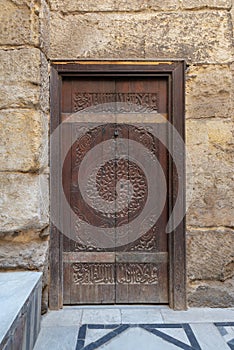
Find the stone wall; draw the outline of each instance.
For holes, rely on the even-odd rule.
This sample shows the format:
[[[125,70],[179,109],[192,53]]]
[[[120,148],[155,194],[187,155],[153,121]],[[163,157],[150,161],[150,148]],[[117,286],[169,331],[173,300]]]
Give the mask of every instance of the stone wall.
[[[114,0],[104,1],[58,1],[51,1],[51,38],[50,57],[58,59],[93,58],[143,58],[166,58],[185,59],[188,65],[186,77],[186,137],[187,147],[193,167],[194,195],[187,217],[188,300],[191,306],[228,306],[234,303],[233,259],[234,231],[234,216],[233,155],[234,151],[233,136],[232,84],[233,74],[232,65],[233,59],[233,36],[231,10],[232,2],[227,0],[169,0],[165,1],[153,0],[141,1],[137,0],[127,1]]]
[[[234,283],[233,252],[231,248],[234,238],[233,134],[233,33],[234,13],[231,0],[109,0],[103,1],[85,0],[46,0],[39,1],[2,0],[4,29],[0,38],[3,85],[0,91],[1,125],[1,135],[3,160],[0,164],[3,190],[0,253],[0,265],[2,269],[46,269],[48,242],[48,194],[47,177],[48,83],[48,70],[47,59],[108,58],[118,58],[157,59],[164,58],[185,59],[188,65],[186,76],[186,136],[187,148],[193,165],[194,197],[187,215],[188,302],[192,306],[229,306],[234,304]],[[192,175],[188,173],[188,183]]]
[[[47,33],[49,29],[45,29],[48,22],[48,8],[45,1],[29,0],[2,0],[0,15],[1,28],[0,41],[1,80],[0,93],[0,150],[1,154],[0,173],[1,198],[0,203],[0,270],[24,269],[44,271],[43,289],[44,287],[43,309],[46,309],[47,302],[48,236],[48,225],[49,221],[48,208],[49,199],[48,188],[48,136],[49,114],[49,75],[47,57],[47,50],[48,44],[44,45],[44,41],[48,42]]]

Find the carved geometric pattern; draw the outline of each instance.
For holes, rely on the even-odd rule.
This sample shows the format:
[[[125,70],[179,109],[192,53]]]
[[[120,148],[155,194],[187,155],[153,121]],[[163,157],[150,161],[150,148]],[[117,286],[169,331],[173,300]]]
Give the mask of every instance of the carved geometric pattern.
[[[135,241],[131,243],[124,246],[116,247],[116,251],[142,251],[152,252],[157,250],[156,235],[156,225],[150,229],[150,230]],[[96,247],[92,245],[85,245],[80,242],[76,241],[75,244],[74,251],[90,251],[88,252],[97,251],[111,251],[114,249],[105,249]]]
[[[101,197],[106,201],[112,201],[116,200],[116,211],[113,213],[107,213],[108,217],[114,218],[116,227],[129,222],[138,215],[145,203],[148,195],[147,180],[141,168],[136,164],[126,159],[117,159],[106,162],[99,170],[96,177],[96,187]],[[120,184],[121,196],[118,197],[116,186],[119,182]],[[131,199],[126,207],[126,203],[131,189]],[[123,208],[122,210],[118,210],[118,205]]]
[[[117,339],[115,338],[120,338],[119,343],[124,343],[124,336],[129,330],[134,332],[132,336],[140,342],[141,339],[135,337],[141,337],[143,334],[139,335],[139,329],[142,329],[149,334],[149,338],[143,341],[147,344],[147,340],[149,339],[149,343],[152,344],[152,348],[157,349],[168,348],[166,349],[202,350],[196,337],[191,326],[185,323],[181,324],[169,324],[165,323],[145,324],[109,324],[95,324],[85,324],[80,327],[77,339],[76,350],[93,350],[98,349],[102,346],[111,349],[112,347],[115,348]],[[234,348],[228,343],[230,350]],[[93,342],[93,335],[100,335],[95,337]],[[204,332],[205,325],[204,324],[203,330]],[[106,333],[102,331],[106,329]],[[98,333],[99,330],[103,332]]]
[[[70,190],[71,200],[71,207],[76,214],[83,220],[98,227],[114,227],[122,225],[136,218],[144,207],[148,194],[148,190],[146,177],[142,169],[137,164],[125,159],[121,158],[111,160],[104,163],[98,170],[96,174],[95,183],[96,189],[100,195],[106,202],[116,200],[117,195],[116,186],[118,181],[121,187],[121,180],[128,181],[132,188],[131,200],[128,206],[114,213],[106,213],[103,211],[98,211],[83,200],[80,192],[78,183],[72,181]],[[159,157],[158,143],[152,134],[144,128],[126,124],[113,124],[109,123],[93,128],[77,139],[69,152],[72,152],[72,178],[76,177],[81,163],[86,154],[91,150],[94,145],[114,138],[114,131],[118,128],[119,137],[128,138],[144,145],[152,153],[152,157]],[[156,250],[155,225],[149,231],[137,240],[128,245],[116,248],[119,251],[151,251]],[[75,242],[75,251],[103,251],[103,249],[84,245],[80,242]],[[78,232],[80,226],[76,225],[75,229]],[[79,203],[75,200],[79,197]],[[92,193],[92,183],[90,189]]]
[[[157,247],[156,242],[156,225],[155,225],[145,234],[143,235],[137,240],[129,245],[128,250],[131,251],[152,251],[156,250]]]

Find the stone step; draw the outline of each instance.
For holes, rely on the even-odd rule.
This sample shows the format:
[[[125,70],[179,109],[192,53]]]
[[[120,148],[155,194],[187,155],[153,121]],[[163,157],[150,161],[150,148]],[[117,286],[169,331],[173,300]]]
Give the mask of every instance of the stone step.
[[[24,272],[4,272],[0,273],[0,350],[32,350],[40,330],[41,314],[42,272],[34,272],[26,271]]]

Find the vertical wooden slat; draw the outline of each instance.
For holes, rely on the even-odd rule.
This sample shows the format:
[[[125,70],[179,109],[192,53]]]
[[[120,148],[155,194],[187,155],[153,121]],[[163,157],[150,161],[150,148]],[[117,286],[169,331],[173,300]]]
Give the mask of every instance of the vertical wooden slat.
[[[178,187],[178,180],[183,189],[182,193],[179,193],[179,198],[180,205],[178,208],[177,216],[180,216],[182,220],[170,235],[170,271],[172,272],[171,283],[172,288],[171,307],[178,310],[186,309],[187,305],[186,290],[186,251],[185,228],[185,216],[184,218],[185,209],[185,148],[182,154],[176,154],[177,166],[181,171],[182,168],[182,178],[178,179],[178,175],[176,172],[175,167],[172,166],[171,172],[172,190],[173,194],[172,205],[174,206],[176,199]],[[172,121],[173,125],[180,135],[183,140],[185,140],[185,122],[184,117],[185,113],[184,111],[185,107],[184,100],[184,84],[185,64],[181,63],[178,63],[176,68],[172,71]],[[177,146],[175,141],[172,137],[172,146],[175,153]]]
[[[51,217],[52,219],[50,229],[50,278],[49,301],[49,305],[50,309],[59,309],[62,305],[62,258],[61,254],[62,242],[62,237],[57,227],[54,225],[53,220],[59,217],[59,208],[60,194],[59,190],[60,186],[59,181],[60,153],[59,146],[50,142],[50,165],[51,169],[50,174],[50,183],[51,205]],[[50,135],[54,132],[59,125],[60,119],[61,87],[61,77],[53,67],[51,67],[51,78],[50,82],[51,102],[51,114]]]
[[[145,247],[145,249],[137,252],[138,259],[126,261],[125,264],[120,263],[116,263],[117,276],[116,287],[116,302],[119,303],[168,303],[168,281],[167,262],[159,265],[157,262],[150,264],[144,263],[145,255],[149,253],[153,253],[150,248]],[[152,95],[158,96],[158,111],[166,115],[167,111],[167,80],[164,78],[161,79],[157,77],[152,78],[138,77],[133,78],[119,78],[116,83],[116,89],[117,95],[123,93],[132,96],[136,95],[139,99],[145,95],[150,99]],[[167,252],[167,236],[165,232],[165,228],[168,220],[167,213],[167,206],[166,204],[164,210],[155,226],[160,228],[154,231],[155,239],[157,243],[155,249],[159,252]],[[138,121],[133,119],[133,125],[119,125],[120,131],[120,137],[125,137],[130,140],[141,143],[140,137],[143,137],[146,132],[144,123],[138,125]],[[157,157],[162,167],[167,179],[167,166],[166,147],[159,147],[160,143],[155,138],[155,146],[158,151],[153,157]],[[155,173],[155,187],[148,195],[155,195],[155,201],[166,194],[162,193],[158,193],[157,180],[159,174]],[[134,281],[134,274],[142,274],[146,273],[141,282]],[[122,268],[126,268],[129,279],[133,281],[128,283],[124,280]],[[143,164],[145,153],[139,153],[136,160]],[[152,275],[152,279],[157,268],[158,274],[158,281],[151,281],[150,274]],[[129,160],[134,158],[130,147],[127,151]],[[147,117],[147,113],[145,114],[144,106],[142,106],[143,113],[139,112],[143,117]],[[147,174],[151,164],[148,164],[148,168],[142,170]],[[128,249],[132,249],[134,245],[132,241]],[[126,124],[129,115],[126,109]],[[130,256],[134,257],[134,253],[129,250]],[[129,210],[129,222],[132,214]],[[126,252],[126,246],[121,248]],[[165,133],[165,128],[161,131]],[[147,105],[147,98],[145,102]],[[137,134],[135,130],[138,130]],[[123,278],[123,284],[121,281]]]
[[[72,126],[68,119],[64,121],[61,125],[62,125],[61,142],[61,160],[63,160],[61,166],[63,169],[66,168],[66,172],[62,171],[62,181],[63,189],[67,201],[70,205],[70,197],[71,175],[71,152],[68,151],[72,145],[72,132],[71,130]],[[70,235],[71,227],[71,214],[69,210],[68,212],[62,207],[66,204],[61,201],[60,204],[61,216],[63,231],[63,245],[62,250],[69,252],[71,243]],[[71,112],[72,106],[72,85],[70,79],[63,79],[62,88],[62,97],[61,112],[65,112],[67,113]],[[63,304],[70,304],[70,289],[64,288],[64,286],[72,284],[71,283],[70,269],[66,266],[67,264],[63,262]]]
[[[113,272],[114,266],[113,262],[109,264],[97,262],[95,258],[90,258],[90,262],[84,263],[79,261],[67,262],[65,268],[67,273],[70,268],[70,284],[63,284],[67,294],[70,289],[70,302],[74,304],[78,303],[82,304],[89,303],[115,303],[115,290],[114,281],[109,277]],[[92,221],[94,227],[106,224],[111,224],[111,218],[104,218],[96,212],[96,207],[90,208],[82,198],[79,186],[74,186],[77,182],[79,167],[77,165],[77,147],[81,147],[84,156],[94,147],[99,144],[102,145],[102,142],[109,139],[109,127],[97,127],[96,123],[90,122],[89,115],[95,115],[94,110],[87,114],[87,119],[82,123],[73,124],[72,135],[73,139],[77,140],[72,149],[71,156],[72,172],[71,179],[72,177],[73,188],[71,196],[71,208],[78,207],[78,214],[80,214],[83,220]],[[89,77],[85,79],[73,79],[72,84],[72,90],[73,98],[77,93],[84,98],[84,108],[91,107],[97,104],[98,96],[103,96],[104,99],[107,96],[111,97],[114,92],[114,84],[113,79],[97,79]],[[79,144],[79,139],[75,131],[83,128],[81,127],[87,126],[92,135],[89,145]],[[71,226],[72,233],[80,234],[75,224],[72,219]],[[83,273],[85,276],[82,283],[77,280],[76,276]],[[105,249],[101,249],[100,256],[105,257]],[[88,247],[87,249],[97,250],[96,247]],[[91,163],[95,165],[95,157]],[[95,131],[96,127],[98,131],[97,134]],[[98,121],[98,113],[97,115],[97,123]],[[76,270],[78,271],[76,275]]]

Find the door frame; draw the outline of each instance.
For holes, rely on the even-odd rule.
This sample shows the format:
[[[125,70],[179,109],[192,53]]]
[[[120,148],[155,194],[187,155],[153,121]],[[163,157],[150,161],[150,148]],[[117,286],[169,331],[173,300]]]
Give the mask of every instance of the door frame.
[[[50,86],[50,135],[60,125],[61,105],[61,89],[63,76],[95,76],[99,77],[108,76],[117,76],[125,75],[138,77],[143,75],[144,77],[151,76],[167,76],[169,89],[168,93],[169,101],[169,120],[180,135],[183,140],[185,140],[185,73],[186,65],[184,60],[159,61],[155,60],[76,60],[62,61],[53,61],[51,65]],[[185,151],[177,161],[177,165],[183,170],[183,178],[180,180],[183,186],[183,190],[179,198],[180,205],[175,215],[183,218],[179,225],[168,236],[169,278],[169,305],[172,309],[179,310],[184,310],[187,308],[186,285],[186,253],[185,230]],[[50,283],[49,290],[49,308],[55,310],[63,307],[63,273],[62,250],[62,235],[56,227],[51,223],[50,226],[50,241],[49,264]],[[59,197],[57,181],[57,171],[59,164],[59,150],[56,154],[50,154],[50,200],[51,216],[58,208]],[[177,197],[178,182],[175,169],[169,161],[169,211],[173,208]]]

